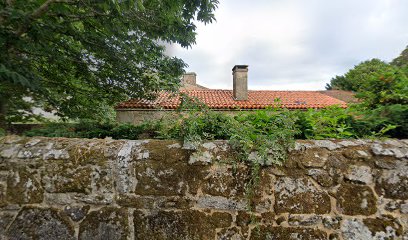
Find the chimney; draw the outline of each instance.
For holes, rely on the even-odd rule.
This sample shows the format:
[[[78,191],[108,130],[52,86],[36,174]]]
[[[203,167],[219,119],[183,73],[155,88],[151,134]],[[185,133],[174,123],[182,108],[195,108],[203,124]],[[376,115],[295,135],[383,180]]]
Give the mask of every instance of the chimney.
[[[248,100],[248,65],[235,65],[233,69],[232,68],[233,82],[233,96],[234,100]]]
[[[196,73],[192,72],[188,73],[185,73],[183,76],[182,80],[182,84],[186,84],[187,82],[187,84],[196,85]]]

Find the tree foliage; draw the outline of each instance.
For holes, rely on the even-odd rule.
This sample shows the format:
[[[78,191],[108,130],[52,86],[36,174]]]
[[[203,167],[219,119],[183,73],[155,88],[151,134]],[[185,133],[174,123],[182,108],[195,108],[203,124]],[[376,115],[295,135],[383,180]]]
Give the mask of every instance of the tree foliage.
[[[59,116],[73,118],[103,115],[112,104],[130,97],[151,97],[153,92],[160,90],[172,90],[176,89],[185,64],[181,59],[166,56],[163,42],[176,43],[188,48],[195,43],[195,21],[209,23],[214,20],[214,12],[219,0],[37,0],[2,0],[0,6],[0,123],[8,110],[7,118],[17,111],[28,116],[33,105],[38,106],[50,111],[54,110]]]
[[[356,104],[353,115],[359,120],[354,123],[355,129],[359,131],[361,135],[369,135],[376,136],[386,133],[394,137],[408,137],[408,47],[402,53],[389,64],[378,59],[374,59],[363,62],[357,65],[342,76],[337,76],[325,87],[328,89],[333,89],[350,90],[356,92],[356,96],[362,100],[357,106]]]
[[[335,76],[329,85],[333,89],[347,90],[357,92],[356,97],[362,99],[364,104],[373,107],[380,105],[400,104],[404,104],[408,103],[408,78],[404,72],[399,68],[390,64],[388,64],[378,59],[373,59],[371,60],[365,61],[357,65],[343,76]]]
[[[343,90],[352,91],[352,85],[345,76],[338,76],[336,75],[335,77],[331,79],[330,83],[326,84],[326,90]]]
[[[408,45],[401,53],[401,54],[392,61],[391,64],[398,67],[404,67],[408,66]]]
[[[408,76],[408,45],[401,53],[400,55],[391,62],[391,64],[399,68]]]

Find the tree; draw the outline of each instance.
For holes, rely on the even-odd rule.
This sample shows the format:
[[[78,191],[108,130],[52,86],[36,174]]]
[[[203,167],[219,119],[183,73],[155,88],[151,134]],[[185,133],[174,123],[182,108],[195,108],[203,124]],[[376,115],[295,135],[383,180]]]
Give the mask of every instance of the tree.
[[[349,91],[353,90],[352,87],[351,83],[344,77],[346,76],[338,76],[336,75],[335,77],[331,79],[330,83],[326,84],[326,90],[344,90]]]
[[[356,88],[357,93],[356,97],[363,100],[363,104],[371,108],[382,106],[397,104],[408,104],[408,79],[406,75],[398,68],[394,66],[388,64],[384,64],[375,71],[365,75],[363,81],[359,82]],[[352,70],[345,76],[351,78],[352,75],[358,76],[358,74],[363,75],[356,70],[356,73]]]
[[[169,90],[176,89],[185,64],[181,59],[166,56],[164,52],[165,48],[160,42],[177,43],[184,47],[189,47],[195,43],[195,20],[210,24],[214,19],[214,12],[219,0],[39,0],[2,0],[0,6],[0,126],[14,117],[29,117],[33,104],[48,110],[54,110],[59,116],[71,118],[100,116],[110,106],[129,97],[151,97],[153,92],[164,89]]]
[[[403,70],[408,77],[408,45],[401,53],[400,55],[391,62],[391,64]]]
[[[393,59],[394,60],[390,63],[393,65],[399,67],[407,66],[408,64],[408,45],[401,53],[397,58]]]
[[[328,85],[327,83],[326,89],[330,88],[333,89],[343,90],[350,91],[358,91],[360,85],[368,79],[371,75],[376,73],[380,69],[384,68],[388,64],[378,59],[371,59],[373,60],[368,60],[360,63],[346,73],[345,75],[333,77]]]
[[[349,90],[356,92],[356,97],[362,99],[364,104],[370,107],[374,107],[378,105],[403,104],[408,103],[408,79],[401,69],[395,66],[386,63],[378,59],[373,59],[371,60],[365,61],[357,65],[343,76],[337,76],[333,78],[328,86],[334,89]]]

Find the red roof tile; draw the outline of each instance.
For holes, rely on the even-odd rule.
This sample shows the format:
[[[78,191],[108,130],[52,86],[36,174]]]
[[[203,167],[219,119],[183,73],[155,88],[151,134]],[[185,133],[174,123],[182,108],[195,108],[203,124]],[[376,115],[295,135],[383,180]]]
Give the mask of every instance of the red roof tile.
[[[248,91],[248,100],[242,101],[237,101],[233,99],[232,90],[210,90],[188,90],[180,91],[191,97],[195,97],[212,109],[263,109],[267,107],[276,105],[275,99],[280,99],[279,104],[282,108],[295,109],[322,108],[333,105],[338,105],[345,108],[348,105],[343,101],[315,91]],[[160,92],[155,100],[137,99],[133,99],[123,102],[116,106],[116,109],[176,109],[180,103],[180,97],[167,92]]]

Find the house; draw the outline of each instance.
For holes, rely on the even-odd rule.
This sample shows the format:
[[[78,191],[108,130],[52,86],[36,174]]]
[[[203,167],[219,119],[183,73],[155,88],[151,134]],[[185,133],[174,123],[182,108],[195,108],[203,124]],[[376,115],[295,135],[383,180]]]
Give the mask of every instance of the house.
[[[319,109],[334,105],[338,105],[343,108],[347,108],[347,103],[329,94],[323,93],[327,91],[284,91],[262,90],[248,90],[248,65],[237,65],[232,69],[233,81],[233,90],[209,89],[199,85],[196,82],[196,77],[195,73],[189,73],[184,75],[180,92],[197,99],[204,103],[211,109],[231,114],[237,113],[237,111],[250,111],[258,109],[264,109],[270,106],[276,106],[276,100],[279,99],[279,103],[281,107],[289,109],[308,109],[310,108]],[[118,122],[127,122],[137,124],[147,120],[159,119],[173,114],[180,104],[180,96],[167,92],[160,92],[155,100],[137,99],[133,99],[121,103],[116,106],[117,118]]]

